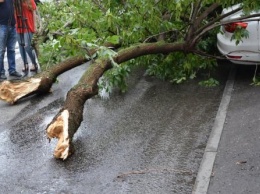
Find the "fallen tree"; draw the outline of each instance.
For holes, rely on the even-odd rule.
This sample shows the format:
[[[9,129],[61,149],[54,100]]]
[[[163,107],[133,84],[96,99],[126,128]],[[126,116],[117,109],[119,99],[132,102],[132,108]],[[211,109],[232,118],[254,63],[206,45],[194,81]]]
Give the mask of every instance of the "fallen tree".
[[[40,73],[32,77],[22,80],[16,80],[12,81],[12,80],[3,81],[0,85],[0,99],[5,101],[11,104],[13,104],[19,100],[28,96],[36,94],[42,94],[47,93],[51,90],[52,85],[56,80],[59,75],[77,66],[81,65],[87,61],[85,57],[77,56],[78,57],[73,57],[66,60],[62,62],[50,69],[46,71]]]
[[[22,80],[16,81],[18,80],[3,81],[0,85],[0,99],[12,104],[23,98],[36,94],[42,94],[47,93],[51,90],[52,85],[57,79],[58,76],[67,71],[71,69],[81,65],[91,60],[89,57],[87,60],[86,56],[80,56],[71,57],[63,61],[49,69],[33,76],[33,77],[26,78]],[[110,43],[104,43],[104,47],[116,49],[121,45],[114,45]],[[89,56],[95,55],[96,49],[92,49],[88,51]]]
[[[80,54],[69,58],[34,76],[20,81],[5,81],[0,84],[0,99],[7,101],[9,103],[13,104],[20,99],[31,95],[48,93],[51,89],[52,85],[60,74],[86,62],[90,60],[84,54],[84,50],[88,56],[92,56],[97,53],[95,57],[91,59],[91,64],[82,76],[78,83],[72,88],[68,92],[63,106],[46,128],[47,135],[49,139],[55,138],[59,139],[54,152],[55,157],[65,160],[69,155],[73,153],[73,136],[77,131],[83,119],[83,110],[85,102],[89,99],[98,94],[98,81],[108,70],[116,68],[120,65],[143,56],[160,55],[161,58],[167,58],[173,53],[184,53],[187,58],[189,53],[201,56],[205,63],[210,58],[217,58],[199,47],[199,43],[209,31],[221,25],[220,20],[229,15],[242,9],[240,8],[234,10],[228,14],[220,16],[214,14],[210,17],[209,15],[219,8],[220,4],[214,3],[206,6],[202,0],[194,3],[187,1],[179,1],[174,3],[171,1],[156,1],[152,2],[148,1],[139,1],[140,4],[149,4],[152,8],[155,4],[161,6],[161,23],[166,20],[166,26],[172,21],[172,17],[176,17],[178,22],[183,21],[181,27],[177,29],[166,30],[163,28],[157,33],[151,33],[154,29],[149,29],[150,24],[142,30],[144,43],[135,42],[130,44],[123,43],[121,48],[114,55],[106,54],[99,54],[97,49],[86,49],[87,45],[85,41],[80,45],[81,50]],[[65,43],[78,43],[72,37],[78,29],[74,30],[69,29],[69,33],[73,32],[73,34],[68,34],[61,32],[62,28],[58,28],[54,34],[62,38],[59,44],[66,39]],[[119,27],[113,29],[111,25],[112,15],[109,13],[105,13],[108,33],[107,37],[120,39],[115,31],[120,31]],[[187,8],[191,12],[188,18],[184,13],[177,16],[171,9],[175,10],[175,6],[182,6]],[[128,7],[131,7],[131,3],[122,2],[121,1],[123,12],[128,13]],[[100,5],[98,0],[93,3],[98,7],[94,11],[100,8],[101,12],[104,12],[106,3]],[[144,10],[142,23],[149,19],[147,9]],[[89,28],[98,33],[98,30],[94,26],[95,20],[93,24],[88,24]],[[141,12],[141,8],[138,4],[136,5],[132,2],[137,9],[137,13]],[[71,1],[71,7],[76,3],[85,3],[81,1]],[[57,39],[53,44],[57,49]],[[68,22],[71,29],[73,23],[74,22]],[[62,51],[58,50],[63,55],[67,55]],[[122,15],[123,20],[127,18]],[[172,65],[175,62],[177,61],[171,61]],[[118,40],[112,43],[118,43]],[[115,22],[120,23],[116,19]]]
[[[59,158],[65,159],[71,154],[72,141],[73,137],[81,123],[83,119],[83,110],[85,101],[93,96],[98,94],[98,88],[97,84],[99,79],[103,74],[104,72],[113,67],[110,59],[98,59],[91,65],[81,78],[78,83],[68,93],[63,107],[52,121],[47,127],[47,135],[49,139],[54,138],[59,138],[58,142],[54,152],[54,157]],[[143,44],[137,45],[127,49],[124,49],[117,54],[112,60],[118,64],[120,64],[134,58],[145,55],[152,54],[167,54],[174,51],[181,51],[185,49],[184,44],[157,43]]]

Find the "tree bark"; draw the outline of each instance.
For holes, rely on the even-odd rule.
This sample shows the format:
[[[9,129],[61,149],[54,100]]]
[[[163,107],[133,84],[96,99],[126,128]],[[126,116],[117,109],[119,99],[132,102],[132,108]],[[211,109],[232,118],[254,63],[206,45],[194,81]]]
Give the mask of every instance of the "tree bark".
[[[35,94],[41,94],[48,93],[50,90],[57,77],[61,74],[67,71],[88,61],[85,57],[81,56],[76,56],[78,57],[73,57],[66,60],[60,63],[46,71],[40,73],[32,77],[22,80],[14,81],[10,80],[4,81],[0,84],[0,99],[12,104],[25,97]]]
[[[98,88],[97,84],[99,79],[104,73],[106,71],[112,67],[111,61],[107,58],[100,58],[95,61],[88,69],[81,78],[78,83],[68,93],[64,105],[57,115],[53,119],[50,124],[46,127],[47,136],[50,140],[53,138],[57,138],[58,142],[54,151],[54,157],[59,158],[64,160],[73,153],[73,147],[72,142],[74,134],[76,133],[83,119],[83,110],[85,102],[92,97],[98,93]],[[113,59],[118,65],[129,60],[135,58],[145,55],[152,54],[167,54],[171,52],[180,51],[184,51],[184,43],[175,44],[159,42],[157,43],[149,43],[137,45],[120,51],[118,53]]]
[[[89,61],[85,56],[76,56],[67,59],[63,61],[49,69],[29,78],[17,81],[5,81],[0,84],[0,100],[3,100],[11,104],[13,104],[19,100],[25,97],[35,94],[42,94],[47,93],[51,90],[52,85],[56,80],[58,76],[67,71],[71,69]],[[119,48],[121,44],[114,44],[107,42],[103,46],[115,49]],[[90,56],[94,55],[95,52],[97,52],[97,49],[90,49],[87,54]]]

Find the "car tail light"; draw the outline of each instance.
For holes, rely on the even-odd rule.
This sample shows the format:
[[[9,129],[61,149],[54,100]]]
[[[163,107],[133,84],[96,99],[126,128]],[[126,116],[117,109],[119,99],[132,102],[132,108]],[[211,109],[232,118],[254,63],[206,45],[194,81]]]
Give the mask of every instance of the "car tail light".
[[[248,23],[242,22],[234,22],[236,23],[232,23],[224,25],[224,27],[227,32],[234,33],[234,32],[238,26],[239,27],[246,29],[248,25]]]
[[[237,56],[231,55],[227,55],[228,58],[235,59],[241,59],[243,57],[241,56]]]

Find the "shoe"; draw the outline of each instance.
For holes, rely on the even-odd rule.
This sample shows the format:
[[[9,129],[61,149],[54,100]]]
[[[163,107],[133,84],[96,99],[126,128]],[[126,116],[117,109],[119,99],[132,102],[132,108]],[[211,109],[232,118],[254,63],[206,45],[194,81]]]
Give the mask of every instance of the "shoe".
[[[36,65],[33,65],[32,69],[31,67],[30,70],[32,72],[37,72],[38,70],[38,64],[34,64]]]
[[[11,76],[18,77],[22,77],[22,73],[21,75],[20,73],[16,71],[9,74]]]
[[[7,78],[5,74],[1,74],[0,76],[0,80],[6,80]]]
[[[24,69],[23,67],[22,72],[28,72],[29,66],[28,68],[28,64],[24,64]]]

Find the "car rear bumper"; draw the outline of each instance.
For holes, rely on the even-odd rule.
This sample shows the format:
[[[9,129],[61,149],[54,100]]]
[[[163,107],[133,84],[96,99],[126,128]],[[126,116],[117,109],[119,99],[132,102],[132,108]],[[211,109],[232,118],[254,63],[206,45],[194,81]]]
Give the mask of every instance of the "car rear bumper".
[[[236,64],[253,65],[260,64],[260,52],[255,52],[259,49],[257,48],[253,48],[253,51],[252,48],[252,44],[248,44],[247,41],[245,41],[239,44],[239,46],[238,47],[235,43],[235,41],[230,41],[230,38],[232,37],[227,37],[220,33],[217,36],[217,47],[220,53],[224,55],[227,59]],[[258,45],[254,46],[256,47]]]

